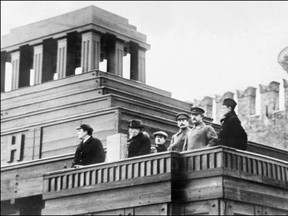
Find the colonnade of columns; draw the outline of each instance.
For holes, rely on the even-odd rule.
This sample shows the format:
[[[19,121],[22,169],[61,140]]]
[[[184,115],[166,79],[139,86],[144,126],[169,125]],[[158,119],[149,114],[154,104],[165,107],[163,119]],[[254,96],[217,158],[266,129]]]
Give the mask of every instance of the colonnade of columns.
[[[12,69],[12,77],[11,90],[13,90],[30,85],[30,70],[33,70],[34,76],[34,85],[43,83],[52,80],[56,72],[58,79],[75,74],[75,69],[80,67],[83,73],[99,68],[100,62],[107,58],[107,72],[123,76],[123,58],[126,53],[130,53],[130,79],[136,80],[145,83],[145,54],[146,50],[142,48],[136,43],[129,41],[124,41],[119,39],[113,35],[101,34],[91,31],[81,33],[75,32],[71,33],[67,33],[66,37],[55,39],[48,39],[44,40],[39,44],[21,46],[19,49],[11,51],[1,51],[1,92],[5,91],[6,62],[10,62]]]

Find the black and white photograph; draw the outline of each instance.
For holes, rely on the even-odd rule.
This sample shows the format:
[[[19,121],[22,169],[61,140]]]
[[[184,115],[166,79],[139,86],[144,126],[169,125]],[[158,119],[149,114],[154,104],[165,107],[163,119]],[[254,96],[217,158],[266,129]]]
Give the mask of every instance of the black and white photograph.
[[[288,1],[283,1],[1,1],[1,215],[235,215],[288,215]]]

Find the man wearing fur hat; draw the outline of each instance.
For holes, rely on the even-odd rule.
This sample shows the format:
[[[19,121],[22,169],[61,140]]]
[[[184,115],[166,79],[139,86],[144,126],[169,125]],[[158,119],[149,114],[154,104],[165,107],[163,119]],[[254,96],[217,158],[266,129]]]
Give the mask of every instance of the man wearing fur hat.
[[[128,158],[131,157],[139,156],[149,154],[150,152],[151,146],[151,142],[149,137],[143,133],[142,129],[143,129],[142,121],[141,121],[137,119],[132,119],[134,120],[131,120],[128,127],[129,127],[129,131],[128,150]]]
[[[222,128],[219,134],[219,140],[217,144],[218,145],[222,145],[231,147],[243,150],[247,150],[247,135],[245,131],[241,125],[241,123],[234,110],[237,104],[234,100],[230,98],[226,98],[223,102],[222,111],[224,116],[220,121],[222,125]]]

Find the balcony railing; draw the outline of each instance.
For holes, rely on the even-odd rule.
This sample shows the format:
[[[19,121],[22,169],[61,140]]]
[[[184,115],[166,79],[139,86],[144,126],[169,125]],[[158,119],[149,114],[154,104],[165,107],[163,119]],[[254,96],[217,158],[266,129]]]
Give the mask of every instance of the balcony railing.
[[[126,159],[120,161],[109,163],[104,163],[77,168],[66,169],[44,174],[44,199],[55,197],[70,195],[76,193],[85,193],[85,189],[90,192],[94,187],[94,190],[107,189],[115,187],[121,187],[121,182],[125,182],[127,187],[127,180],[130,185],[140,184],[146,181],[162,181],[175,179],[176,180],[184,180],[180,178],[194,178],[205,177],[202,175],[229,175],[233,177],[245,179],[260,182],[266,184],[273,184],[281,187],[288,188],[288,162],[265,156],[245,151],[238,150],[226,147],[219,146],[210,148],[200,149],[192,151],[180,153],[176,152],[167,152]],[[109,186],[105,187],[108,183]]]

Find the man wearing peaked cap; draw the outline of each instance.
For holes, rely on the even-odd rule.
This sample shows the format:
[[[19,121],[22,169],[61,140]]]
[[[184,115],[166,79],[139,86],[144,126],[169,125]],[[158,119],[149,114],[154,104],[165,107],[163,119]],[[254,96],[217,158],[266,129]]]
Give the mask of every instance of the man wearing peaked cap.
[[[151,146],[151,142],[149,137],[143,133],[142,129],[145,127],[142,125],[142,121],[137,119],[132,119],[134,120],[131,120],[128,126],[129,133],[128,148],[128,158],[131,157],[139,156],[147,154],[151,153],[150,152]]]
[[[102,143],[99,139],[93,137],[92,135],[93,131],[92,127],[86,124],[81,124],[80,126],[76,128],[78,137],[81,141],[82,142],[78,145],[74,156],[74,160],[71,166],[76,168],[81,166],[93,164],[100,163],[105,161],[105,154],[104,149]]]
[[[190,117],[189,116],[187,113],[181,112],[182,113],[178,113],[176,116],[176,121],[179,119],[185,119],[189,120]]]
[[[193,124],[193,126],[187,135],[187,139],[186,139],[183,147],[183,151],[187,150],[191,150],[201,148],[208,147],[216,145],[217,139],[218,138],[216,133],[213,127],[209,125],[206,125],[203,121],[203,117],[205,112],[202,108],[198,107],[192,107],[191,110],[191,120]]]
[[[168,148],[169,151],[176,151],[181,152],[183,149],[184,142],[189,131],[190,130],[189,125],[189,118],[190,118],[188,114],[184,112],[181,112],[176,115],[177,124],[179,128],[179,131],[175,134],[172,136],[170,145]]]
[[[155,144],[156,152],[162,152],[167,151],[167,147],[165,146],[167,138],[168,138],[168,134],[166,132],[160,131],[158,131],[153,134],[153,135],[155,139]]]
[[[231,147],[243,150],[247,150],[247,135],[245,131],[241,125],[241,122],[236,114],[234,110],[237,104],[234,100],[230,98],[226,98],[223,102],[222,111],[223,117],[220,121],[222,126],[222,128],[219,134],[219,140],[217,144],[218,145],[222,145]]]
[[[205,111],[201,108],[197,107],[191,107],[191,114],[199,114],[203,115]]]

